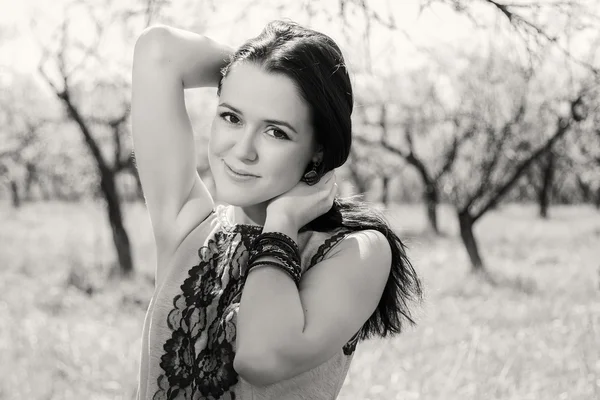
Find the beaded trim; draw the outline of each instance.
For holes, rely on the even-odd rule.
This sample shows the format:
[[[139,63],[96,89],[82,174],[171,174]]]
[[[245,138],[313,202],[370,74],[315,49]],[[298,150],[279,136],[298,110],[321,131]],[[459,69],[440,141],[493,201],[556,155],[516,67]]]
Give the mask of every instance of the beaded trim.
[[[262,231],[263,227],[259,225],[243,224],[236,224],[229,220],[227,213],[228,207],[224,205],[220,204],[221,205],[216,206],[216,213],[219,221],[222,226],[227,230],[232,230],[237,228],[235,227],[247,228],[258,232]]]
[[[299,286],[300,276],[299,274],[296,274],[296,271],[291,269],[284,266],[283,262],[277,262],[269,260],[266,260],[257,262],[249,267],[248,273],[253,270],[262,266],[271,266],[276,267],[285,272],[291,277],[297,287]]]
[[[311,259],[309,264],[307,270],[311,268],[323,259],[329,250],[339,243],[340,240],[353,231],[346,229],[342,229],[325,240],[319,247]]]
[[[265,232],[260,235],[255,240],[250,251],[250,255],[248,263],[248,274],[253,267],[266,263],[263,261],[255,261],[259,258],[267,256],[276,258],[280,263],[269,261],[268,265],[278,267],[284,270],[294,281],[298,288],[302,273],[301,268],[301,261],[299,248],[295,241],[285,234],[278,232]]]

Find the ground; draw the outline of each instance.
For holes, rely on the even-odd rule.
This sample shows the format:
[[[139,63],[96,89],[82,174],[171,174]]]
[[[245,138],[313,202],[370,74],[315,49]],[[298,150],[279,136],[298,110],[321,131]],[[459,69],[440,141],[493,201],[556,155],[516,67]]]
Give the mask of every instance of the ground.
[[[454,215],[448,206],[441,209],[442,238],[425,233],[424,209],[418,205],[392,207],[387,215],[409,247],[409,254],[425,283],[426,299],[417,314],[418,325],[395,338],[360,342],[339,399],[472,400],[494,399],[543,400],[565,399],[582,400],[600,399],[600,212],[588,206],[563,206],[551,208],[549,221],[539,219],[534,205],[505,205],[490,213],[475,226],[482,254],[497,285],[493,285],[470,275],[467,257],[458,237]],[[148,219],[142,204],[126,205],[126,223],[134,248],[137,275],[129,282],[107,277],[115,259],[102,206],[95,203],[35,203],[14,211],[8,204],[0,204],[0,354],[0,399],[133,399],[135,395],[143,318],[153,290],[152,270],[155,257]]]

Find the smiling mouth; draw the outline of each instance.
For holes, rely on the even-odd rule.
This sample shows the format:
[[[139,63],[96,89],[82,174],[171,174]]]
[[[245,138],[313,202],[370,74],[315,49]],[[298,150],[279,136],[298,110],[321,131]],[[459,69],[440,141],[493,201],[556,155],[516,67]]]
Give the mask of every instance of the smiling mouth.
[[[230,173],[242,178],[258,178],[258,176],[250,174],[246,174],[238,172],[234,170],[224,161],[223,162],[226,167],[226,168]]]

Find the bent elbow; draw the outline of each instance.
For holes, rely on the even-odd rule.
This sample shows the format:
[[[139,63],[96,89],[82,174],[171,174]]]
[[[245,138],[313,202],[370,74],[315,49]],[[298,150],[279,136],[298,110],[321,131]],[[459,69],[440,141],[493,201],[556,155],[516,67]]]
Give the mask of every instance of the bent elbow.
[[[240,377],[249,383],[254,386],[268,386],[282,380],[281,369],[274,357],[259,354],[255,355],[247,355],[241,356],[237,353],[233,363],[233,367]]]
[[[170,27],[163,25],[156,25],[146,28],[140,35],[136,41],[134,49],[134,60],[143,57],[145,61],[152,61],[163,62],[168,59],[168,51],[170,47],[170,43],[172,36],[172,32]]]

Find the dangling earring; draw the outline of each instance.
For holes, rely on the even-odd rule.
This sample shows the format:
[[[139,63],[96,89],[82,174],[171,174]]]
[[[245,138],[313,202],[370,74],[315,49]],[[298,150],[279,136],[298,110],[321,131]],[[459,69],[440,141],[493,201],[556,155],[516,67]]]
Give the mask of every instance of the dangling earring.
[[[312,169],[304,175],[302,180],[310,186],[311,186],[317,183],[320,179],[317,172],[317,167],[321,164],[318,162],[314,163],[313,164]]]

